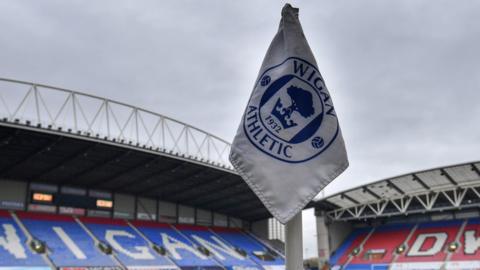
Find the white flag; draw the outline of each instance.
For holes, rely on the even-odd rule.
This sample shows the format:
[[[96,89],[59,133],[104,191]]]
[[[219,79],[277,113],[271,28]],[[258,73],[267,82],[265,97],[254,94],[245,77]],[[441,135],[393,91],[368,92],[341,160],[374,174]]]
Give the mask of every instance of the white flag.
[[[230,160],[235,168],[272,214],[272,215],[284,224],[300,211],[330,182],[343,172],[348,166],[347,154],[333,103],[302,30],[298,17],[298,10],[287,4],[282,11],[282,17],[279,28],[267,52],[232,146],[230,156]]]

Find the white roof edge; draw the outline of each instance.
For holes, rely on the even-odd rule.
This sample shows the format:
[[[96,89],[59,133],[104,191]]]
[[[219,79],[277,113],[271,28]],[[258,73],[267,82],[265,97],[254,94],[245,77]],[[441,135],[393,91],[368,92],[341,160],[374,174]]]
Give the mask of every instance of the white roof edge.
[[[318,202],[326,200],[354,190],[361,189],[370,185],[376,184],[391,180],[398,178],[409,176],[415,174],[423,173],[442,169],[446,169],[456,167],[470,165],[480,163],[480,160],[476,160],[478,161],[473,161],[461,163],[442,166],[440,166],[428,169],[421,170],[403,174],[398,175],[391,177],[385,178],[380,180],[376,180],[369,183],[364,184],[351,188],[340,191],[328,196],[325,196],[321,198],[314,201],[314,202]],[[325,193],[320,193],[323,194]]]

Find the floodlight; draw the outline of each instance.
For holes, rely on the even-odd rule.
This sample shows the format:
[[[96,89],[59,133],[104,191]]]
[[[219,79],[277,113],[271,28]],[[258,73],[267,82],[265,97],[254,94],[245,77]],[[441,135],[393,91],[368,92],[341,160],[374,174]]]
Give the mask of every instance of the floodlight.
[[[406,248],[404,244],[401,245],[396,248],[396,253],[398,254],[402,254],[405,250]]]
[[[454,252],[458,249],[459,245],[458,243],[454,242],[453,242],[449,244],[448,249],[449,252]]]
[[[46,252],[46,244],[44,242],[34,238],[34,239],[31,240],[30,245],[31,249],[38,254],[42,254]]]
[[[361,251],[359,247],[355,247],[357,248],[354,248],[351,254],[353,255],[351,256],[357,256],[360,252]]]
[[[163,246],[154,244],[152,247],[157,253],[163,256],[167,255],[166,254],[166,250]]]
[[[109,255],[112,254],[113,250],[111,246],[108,244],[104,242],[99,242],[97,246],[100,250],[102,252],[105,254]]]
[[[210,256],[210,251],[206,248],[202,246],[197,246],[197,250],[199,251],[203,254],[207,256]]]

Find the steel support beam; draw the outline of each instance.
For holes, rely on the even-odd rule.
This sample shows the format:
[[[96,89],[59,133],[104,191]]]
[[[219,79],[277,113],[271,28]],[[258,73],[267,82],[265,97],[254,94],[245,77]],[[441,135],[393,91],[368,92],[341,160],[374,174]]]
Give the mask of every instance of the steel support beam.
[[[360,204],[358,201],[349,196],[344,193],[343,193],[340,195],[342,199],[346,199],[350,201],[355,204]]]
[[[472,171],[476,172],[479,177],[480,177],[480,170],[475,164],[471,164],[471,167]]]
[[[431,189],[417,174],[412,174],[413,179],[411,180],[414,181],[415,181],[419,183],[424,189],[429,190]]]
[[[363,190],[364,193],[367,193],[374,197],[375,199],[380,200],[381,198],[380,196],[367,187],[364,187]]]
[[[453,179],[454,178],[450,176],[444,169],[440,169],[441,175],[445,176],[445,178],[447,178],[452,185],[457,186],[458,186],[458,183]]]
[[[392,182],[389,180],[385,181],[387,182],[387,186],[393,189],[402,195],[405,195],[405,192]]]
[[[63,88],[23,81],[0,78],[0,84],[7,86],[0,90],[0,103],[7,108],[0,117],[5,124],[20,126],[24,128],[46,130],[53,132],[69,134],[85,137],[89,139],[99,138],[101,134],[106,134],[103,139],[109,143],[113,142],[140,149],[145,149],[175,156],[218,169],[233,172],[231,165],[228,161],[230,143],[214,135],[187,124],[154,112],[112,100]],[[21,114],[28,108],[33,114],[27,116],[28,121],[24,121]],[[7,104],[2,97],[6,90],[12,97]],[[69,119],[73,127],[65,126],[62,119]],[[132,129],[132,134],[126,134]],[[54,97],[49,93],[55,93]]]
[[[400,215],[440,211],[452,210],[460,208],[472,208],[480,207],[480,203],[474,203],[464,202],[464,199],[468,191],[473,191],[470,193],[475,195],[480,202],[480,193],[477,188],[480,188],[480,184],[477,183],[477,185],[467,186],[460,188],[454,187],[433,191],[429,191],[408,196],[409,195],[393,198],[385,198],[381,200],[368,202],[363,204],[358,204],[352,207],[340,208],[326,212],[331,219],[338,220],[346,220],[385,217]],[[439,198],[439,194],[445,197],[449,203],[449,206],[435,204]],[[422,207],[419,209],[408,209],[413,199],[419,202]],[[375,214],[370,214],[364,210],[368,208]],[[385,209],[390,205],[389,211],[385,213]]]

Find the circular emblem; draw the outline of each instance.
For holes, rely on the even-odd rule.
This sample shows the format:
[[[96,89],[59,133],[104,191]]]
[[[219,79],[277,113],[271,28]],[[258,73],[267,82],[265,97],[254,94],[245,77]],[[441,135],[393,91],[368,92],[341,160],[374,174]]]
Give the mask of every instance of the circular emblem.
[[[315,158],[327,149],[335,139],[338,133],[338,122],[331,99],[317,68],[301,58],[289,58],[279,64],[266,69],[256,84],[244,117],[243,126],[246,136],[253,145],[266,154],[279,160],[292,163],[304,162]]]
[[[320,137],[314,137],[311,142],[313,147],[316,148],[321,148],[324,144],[324,142],[322,138]]]
[[[261,86],[265,86],[269,84],[271,80],[271,78],[267,75],[263,77],[262,76],[261,83],[260,81]]]

